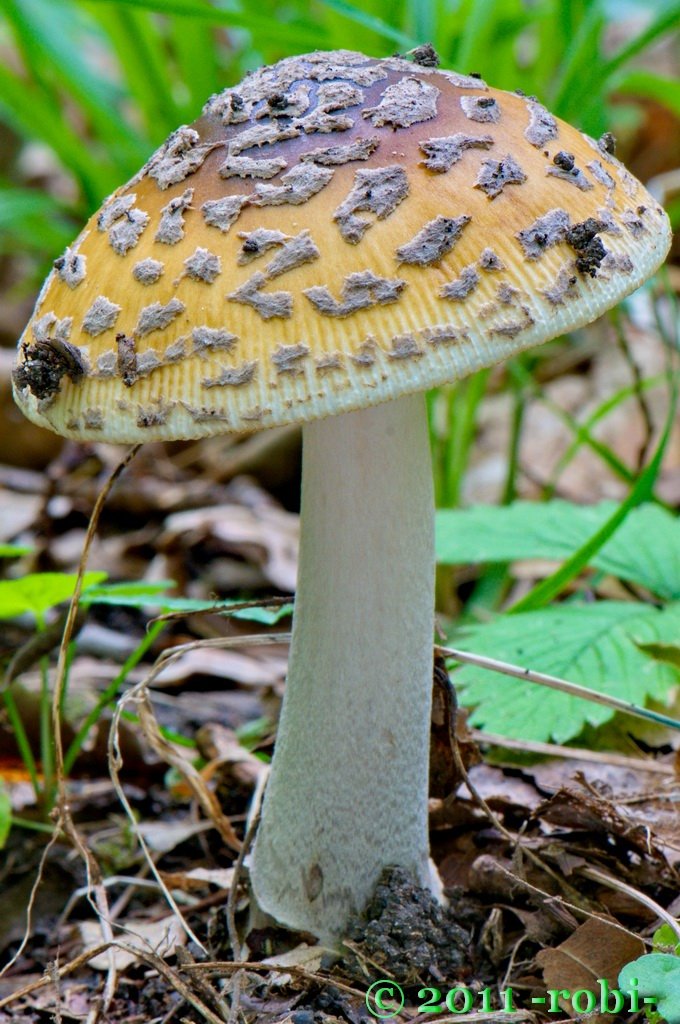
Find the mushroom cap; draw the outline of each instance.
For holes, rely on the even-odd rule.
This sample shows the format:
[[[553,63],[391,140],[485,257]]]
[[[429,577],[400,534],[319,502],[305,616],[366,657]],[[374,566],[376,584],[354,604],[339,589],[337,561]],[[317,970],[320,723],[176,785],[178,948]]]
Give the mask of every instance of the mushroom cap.
[[[479,78],[437,69],[426,47],[411,61],[396,57],[379,60],[349,51],[319,52],[284,60],[248,75],[240,85],[211,97],[195,124],[178,128],[130,182],[111,196],[54,266],[20,344],[13,380],[16,399],[27,417],[75,439],[135,442],[247,431],[349,411],[454,380],[591,321],[641,284],[661,264],[670,244],[670,224],[659,205],[613,155],[611,136],[595,141],[550,114],[535,98],[490,88]]]

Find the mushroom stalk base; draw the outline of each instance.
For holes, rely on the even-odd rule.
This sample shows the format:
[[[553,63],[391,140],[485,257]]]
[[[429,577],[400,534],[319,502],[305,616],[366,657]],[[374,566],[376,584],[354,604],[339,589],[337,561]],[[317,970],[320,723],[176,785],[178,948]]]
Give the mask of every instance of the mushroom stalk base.
[[[288,927],[313,933],[323,942],[332,943],[342,934],[349,916],[363,909],[384,867],[395,864],[408,869],[422,887],[429,887],[427,808],[432,661],[434,562],[432,474],[424,396],[420,394],[304,426],[300,558],[289,671],[273,761],[250,871],[258,907]]]

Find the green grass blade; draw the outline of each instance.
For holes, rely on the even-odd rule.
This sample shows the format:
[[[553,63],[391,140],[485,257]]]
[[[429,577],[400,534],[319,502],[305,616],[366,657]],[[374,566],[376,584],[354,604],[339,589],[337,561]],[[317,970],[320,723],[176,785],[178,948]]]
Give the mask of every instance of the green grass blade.
[[[44,99],[40,92],[8,69],[0,65],[0,116],[22,135],[30,139],[39,138],[52,148],[61,163],[77,177],[91,205],[98,204],[103,194],[114,189],[119,182],[116,175],[95,160],[60,112]]]
[[[347,0],[319,0],[320,4],[347,18],[363,29],[374,33],[408,50],[418,45],[420,40],[390,25],[380,17],[361,10]]]
[[[169,35],[177,64],[179,80],[186,91],[186,97],[179,100],[181,121],[190,121],[199,115],[203,105],[208,97],[220,89],[221,85],[218,69],[216,31],[214,27],[204,22],[195,22],[188,31],[184,19],[172,18],[169,25]]]
[[[307,21],[292,18],[285,21],[258,14],[250,8],[247,14],[232,8],[216,7],[197,0],[88,0],[92,8],[101,5],[112,5],[129,7],[169,15],[174,15],[203,20],[216,24],[247,29],[260,41],[274,42],[280,47],[288,47],[293,52],[298,52],[303,48],[322,48],[327,41],[322,33],[317,30]]]
[[[7,714],[22,761],[30,779],[37,802],[41,800],[41,789],[36,762],[32,750],[19,710],[9,687],[5,687],[2,695],[5,703]]]
[[[426,3],[421,0],[407,0],[405,18],[409,33],[421,43],[430,42],[434,43],[438,36],[438,22],[441,12],[440,4],[435,0],[430,0]]]
[[[87,39],[87,27],[77,6],[65,0],[58,6],[47,0],[5,0],[5,13],[12,27],[26,66],[47,98],[53,99],[55,83],[81,106],[85,118],[89,119],[98,137],[115,147],[120,159],[127,161],[129,167],[136,167],[145,156],[141,141],[132,127],[119,115],[117,107],[121,97],[120,90],[102,74],[94,71],[82,56],[83,41]]]
[[[508,609],[510,614],[538,609],[544,606],[563,591],[570,582],[576,578],[623,522],[631,509],[650,499],[657,479],[673,425],[678,396],[674,396],[668,421],[653,457],[640,475],[630,493],[604,525],[584,544],[554,573],[542,581],[523,598]]]
[[[119,61],[127,88],[134,99],[143,117],[147,136],[154,143],[159,143],[181,121],[181,115],[173,100],[173,84],[168,71],[168,62],[162,51],[162,43],[158,36],[158,32],[149,14],[142,10],[106,6],[94,12]]]
[[[64,774],[69,774],[87,739],[92,728],[99,720],[104,711],[115,699],[128,676],[152,646],[158,636],[162,632],[166,625],[164,621],[157,621],[150,626],[142,640],[126,660],[120,670],[101,695],[95,705],[84,719],[69,746],[64,757]]]
[[[569,89],[568,102],[554,101],[556,112],[566,116],[575,112],[594,107],[603,94],[609,90],[613,76],[629,61],[666,33],[677,32],[680,25],[680,2],[676,1],[664,6],[664,10],[640,33],[623,46],[614,56],[607,60],[596,59],[580,66],[575,64],[567,82],[563,80],[559,88],[560,94],[560,101],[564,99],[565,88]],[[588,73],[583,75],[583,67],[588,67]]]
[[[640,34],[629,41],[611,58],[599,67],[593,68],[594,75],[602,81],[606,81],[611,75],[667,32],[677,34],[680,29],[680,2],[664,2],[662,11]]]
[[[593,83],[590,73],[584,75],[584,69],[590,69],[597,65],[600,51],[600,41],[606,22],[599,3],[593,3],[587,11],[565,55],[552,91],[551,106],[555,113],[566,118],[579,110],[579,104],[584,93],[594,94],[597,88]]]
[[[605,400],[581,424],[566,411],[563,420],[574,432],[573,439],[561,456],[554,468],[551,481],[547,489],[548,496],[555,491],[559,478],[585,443],[595,452],[600,455],[612,471],[622,479],[632,483],[634,476],[633,472],[605,445],[592,436],[592,431],[602,419],[624,402],[635,396],[638,390],[637,385],[632,384],[620,389]],[[659,386],[668,380],[667,375],[661,374],[654,377],[647,378],[640,382],[639,389],[644,392]]]
[[[482,62],[487,55],[489,46],[497,20],[497,0],[476,0],[469,9],[455,55],[455,66],[461,73],[468,73],[480,70]]]
[[[0,851],[4,848],[11,828],[12,820],[12,807],[11,800],[2,780],[0,778]]]
[[[670,110],[676,117],[680,119],[680,80],[661,76],[645,70],[640,69],[630,71],[615,79],[613,86],[618,93],[651,99]]]

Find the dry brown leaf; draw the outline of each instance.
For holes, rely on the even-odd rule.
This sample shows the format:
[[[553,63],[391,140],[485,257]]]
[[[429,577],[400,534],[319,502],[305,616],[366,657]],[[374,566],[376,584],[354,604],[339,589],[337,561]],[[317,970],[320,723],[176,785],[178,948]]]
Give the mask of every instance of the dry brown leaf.
[[[260,566],[269,581],[285,593],[295,589],[298,539],[298,516],[264,504],[255,510],[242,506],[231,504],[177,513],[168,517],[160,543],[165,545],[180,542],[185,546],[209,539],[222,541],[226,548],[235,550]]]
[[[636,850],[642,860],[656,865],[661,873],[667,866],[666,858],[657,843],[655,834],[650,830],[649,821],[633,819],[626,808],[584,787],[578,790],[567,788],[561,789],[534,811],[534,816],[542,822],[548,822],[567,828],[589,832],[597,836],[612,836],[621,840],[632,849]]]
[[[55,987],[51,985],[31,993],[26,999],[26,1007],[43,1015],[48,1015],[42,1018],[54,1021],[61,1020],[62,1024],[72,1021],[86,1020],[88,1013],[92,1010],[96,997],[91,984],[68,979],[59,982],[58,1000],[55,996]],[[20,1022],[26,1018],[14,1016],[6,1019]],[[0,1023],[4,1015],[0,1013]],[[55,1013],[58,1005],[59,1015]],[[30,1019],[36,1019],[33,1015]]]
[[[568,990],[571,994],[583,989],[597,993],[599,1009],[599,992],[598,979],[606,979],[610,987],[615,989],[619,972],[624,965],[645,953],[644,943],[639,939],[621,930],[614,922],[610,925],[600,919],[591,918],[581,925],[558,948],[541,950],[536,958],[543,971],[546,990]],[[588,1018],[593,1022],[612,1020],[612,1014],[599,1014]],[[568,999],[560,998],[558,1003],[567,1013],[572,1013],[573,1009]]]
[[[290,950],[264,959],[261,963],[279,967],[298,967],[314,973],[319,970],[326,951],[322,946],[311,946],[303,943]],[[291,982],[291,975],[277,973],[270,983],[275,987],[283,987]]]
[[[137,829],[149,847],[156,852],[167,853],[194,836],[209,830],[213,826],[207,821],[193,822],[187,819],[167,822],[162,821],[154,822],[143,822],[138,825]]]
[[[468,774],[479,794],[495,809],[504,809],[510,807],[526,810],[527,814],[539,806],[541,798],[535,787],[525,780],[498,767],[482,763],[471,768]]]
[[[186,755],[186,750],[171,743],[161,733],[146,691],[137,700],[137,709],[141,728],[146,740],[157,755],[180,773],[206,816],[211,822],[225,844],[232,850],[240,850],[241,841],[236,834],[230,820],[224,813],[214,793],[208,786],[205,780]]]
[[[267,649],[255,647],[239,650],[232,648],[227,650],[211,647],[195,647],[174,658],[155,675],[154,685],[166,686],[170,684],[185,682],[191,675],[204,676],[211,676],[221,680],[230,680],[249,686],[272,686],[284,679],[287,669],[287,657],[282,649],[273,649],[270,645]]]
[[[30,528],[36,520],[43,500],[41,494],[33,494],[19,493],[2,486],[0,490],[0,542],[8,542]]]
[[[172,890],[179,890],[190,893],[203,892],[212,886],[220,890],[228,891],[231,887],[234,875],[234,868],[214,869],[202,868],[198,867],[187,871],[161,872],[161,876],[165,884]]]
[[[135,950],[153,952],[162,957],[170,955],[177,945],[184,945],[186,938],[181,922],[173,915],[154,921],[140,921],[134,920],[126,922],[124,931],[119,933],[121,941],[134,951],[113,947],[113,952],[116,968],[118,973],[136,962]],[[98,946],[101,942],[101,929],[96,921],[83,921],[78,926],[81,940],[86,948]],[[109,970],[109,952],[104,952],[92,958],[89,962],[95,970],[104,971]]]

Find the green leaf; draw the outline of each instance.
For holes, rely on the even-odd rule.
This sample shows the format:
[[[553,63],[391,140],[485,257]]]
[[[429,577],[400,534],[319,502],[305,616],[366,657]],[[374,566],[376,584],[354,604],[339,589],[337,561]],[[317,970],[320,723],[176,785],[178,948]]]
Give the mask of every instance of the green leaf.
[[[188,614],[201,611],[220,613],[236,618],[256,622],[267,625],[273,625],[293,613],[293,604],[291,603],[276,607],[255,606],[246,608],[240,607],[232,608],[243,603],[237,600],[219,601],[204,601],[178,597],[163,599],[162,606],[165,611],[183,612]]]
[[[640,998],[640,1009],[645,996],[653,1001],[654,1007],[669,1024],[680,1024],[680,957],[661,953],[652,953],[645,955],[626,965],[619,974],[619,986],[624,993],[638,991]]]
[[[463,510],[439,510],[436,515],[435,547],[438,561],[442,564],[461,564],[503,562],[531,559],[565,560],[569,558],[606,524],[619,507],[615,502],[603,502],[593,506],[580,506],[560,499],[544,503],[519,501],[505,507],[477,506]],[[665,600],[680,599],[680,519],[657,505],[648,503],[631,510],[626,519],[600,549],[594,552],[587,564],[623,580],[641,585]]]
[[[665,638],[667,632],[680,628],[680,604],[674,604],[663,610],[636,602],[595,602],[588,604],[576,603],[503,617],[465,631],[464,638],[450,637],[450,642],[457,647],[569,680],[641,706],[648,695],[662,701],[680,676],[671,666],[654,663],[637,645]],[[470,721],[476,726],[509,737],[562,743],[578,735],[586,724],[599,726],[613,717],[613,709],[563,693],[472,666],[464,666],[455,673],[454,681],[463,704],[474,707]]]
[[[12,808],[9,794],[0,780],[0,849],[3,849],[10,831],[12,819]]]
[[[247,608],[234,611],[230,614],[235,618],[257,622],[264,625],[276,625],[283,619],[292,615],[294,608],[293,603],[289,603],[275,608],[257,607]]]
[[[151,605],[159,607],[169,599],[164,596],[166,590],[174,588],[176,584],[171,579],[153,582],[139,581],[112,582],[104,585],[96,584],[83,589],[81,596],[80,603],[84,605],[99,604],[139,608]]]
[[[21,546],[9,544],[0,544],[0,558],[10,558],[19,557],[30,553],[33,549],[27,546]]]
[[[28,613],[40,616],[53,607],[72,598],[78,576],[55,572],[47,572],[27,575],[15,580],[0,581],[0,618],[9,619]],[[83,588],[106,579],[105,572],[91,572],[83,574]]]
[[[174,611],[187,614],[204,611],[227,614],[233,617],[269,625],[275,624],[293,612],[293,604],[288,604],[272,608],[264,606],[236,607],[244,603],[239,600],[222,600],[206,601],[181,597],[168,596],[165,591],[177,585],[170,580],[152,583],[138,582],[111,583],[104,586],[92,586],[82,592],[81,603],[86,605],[95,604],[115,605],[139,608],[144,607],[155,607],[166,612]]]
[[[664,923],[654,932],[653,939],[654,952],[673,952],[680,957],[680,942],[677,934],[668,923]]]

